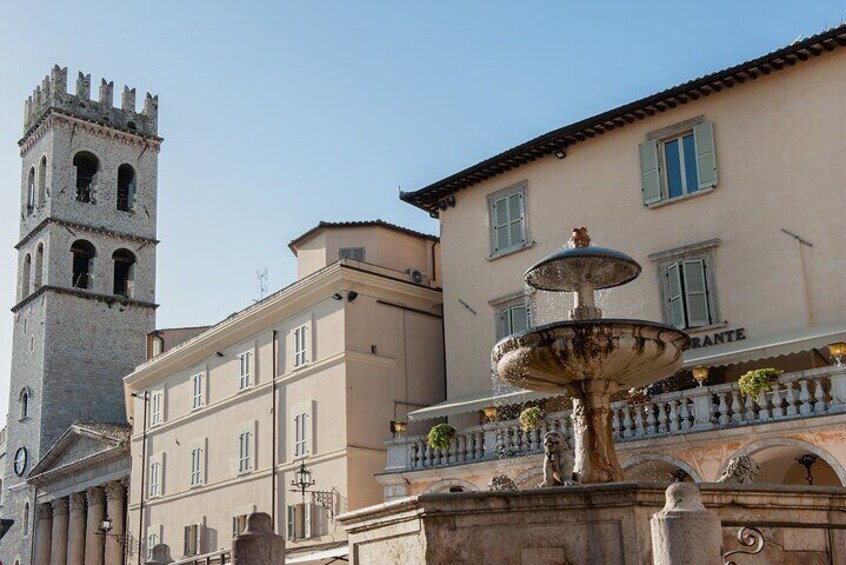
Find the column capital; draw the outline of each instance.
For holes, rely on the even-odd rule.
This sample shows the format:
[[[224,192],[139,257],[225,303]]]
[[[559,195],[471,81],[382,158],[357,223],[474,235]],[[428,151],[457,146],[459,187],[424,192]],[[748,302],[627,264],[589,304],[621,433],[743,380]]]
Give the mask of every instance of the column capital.
[[[104,503],[104,491],[103,487],[95,486],[87,489],[86,494],[87,502],[88,506],[92,506],[101,505]]]
[[[40,520],[41,519],[51,519],[53,515],[53,508],[51,503],[45,503],[37,505],[36,510],[36,518]]]
[[[106,497],[110,500],[121,499],[125,498],[126,494],[126,480],[119,480],[109,481],[105,486]]]
[[[75,492],[70,495],[69,500],[69,509],[71,514],[79,512],[80,513],[84,512],[86,505],[86,498],[84,493],[80,492]]]
[[[51,504],[53,515],[65,515],[68,513],[68,509],[69,505],[67,496],[66,498],[54,499]]]

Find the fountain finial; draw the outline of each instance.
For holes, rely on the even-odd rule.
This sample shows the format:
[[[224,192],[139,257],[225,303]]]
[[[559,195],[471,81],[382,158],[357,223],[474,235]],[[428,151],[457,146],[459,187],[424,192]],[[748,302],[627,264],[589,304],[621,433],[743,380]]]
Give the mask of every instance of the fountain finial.
[[[568,242],[568,246],[572,248],[582,248],[590,246],[591,240],[586,227],[574,228],[573,229],[571,237]]]

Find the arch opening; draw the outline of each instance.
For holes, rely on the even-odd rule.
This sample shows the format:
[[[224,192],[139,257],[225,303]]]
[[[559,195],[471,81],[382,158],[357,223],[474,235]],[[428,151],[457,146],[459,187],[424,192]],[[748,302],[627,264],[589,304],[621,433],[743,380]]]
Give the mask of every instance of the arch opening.
[[[38,205],[43,205],[46,201],[46,185],[47,163],[47,156],[43,156],[39,163],[38,182]]]
[[[72,285],[74,288],[87,289],[91,288],[93,280],[93,261],[96,255],[96,251],[93,245],[89,242],[85,240],[76,240],[71,247],[71,252],[73,256],[72,275]]]
[[[136,259],[135,255],[127,249],[119,249],[113,253],[114,271],[114,277],[113,294],[123,296],[128,298],[132,296],[134,288],[134,275]]]
[[[43,243],[39,243],[36,250],[34,269],[34,279],[33,290],[38,290],[42,286],[43,278],[43,256],[44,252]]]
[[[80,152],[75,155],[73,161],[73,165],[76,171],[76,197],[77,201],[88,203],[94,203],[93,192],[94,181],[99,168],[99,164],[97,159],[93,154],[86,152]]]
[[[32,259],[30,254],[27,254],[24,258],[22,271],[21,290],[22,294],[21,299],[26,298],[31,292]]]
[[[833,459],[828,453],[816,446],[795,440],[781,442],[777,440],[768,445],[763,445],[743,450],[734,455],[749,455],[760,465],[760,471],[754,483],[763,483],[789,485],[844,486],[840,474],[832,463]]]
[[[118,170],[117,197],[117,209],[123,211],[131,211],[134,207],[136,187],[136,175],[134,170],[129,164],[121,164]]]
[[[35,173],[35,169],[33,166],[29,171],[27,179],[27,211],[31,213],[35,207],[36,189]]]

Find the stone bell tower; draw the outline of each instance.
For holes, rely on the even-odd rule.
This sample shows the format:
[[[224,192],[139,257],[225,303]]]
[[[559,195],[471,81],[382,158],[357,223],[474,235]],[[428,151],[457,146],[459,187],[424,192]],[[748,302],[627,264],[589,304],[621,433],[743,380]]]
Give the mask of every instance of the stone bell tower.
[[[91,97],[91,76],[79,73],[73,93],[68,93],[67,69],[56,66],[25,102],[23,136],[19,142],[22,163],[20,211],[6,210],[6,222],[19,215],[17,299],[12,311],[14,316],[11,381],[7,425],[7,463],[3,479],[1,517],[15,522],[0,542],[0,560],[6,564],[30,564],[34,533],[34,491],[26,482],[27,474],[71,424],[79,421],[126,423],[122,378],[145,360],[145,336],[155,328],[155,293],[157,161],[162,140],[157,133],[158,98],[147,94],[140,112],[136,110],[135,89],[123,88],[120,107],[113,105],[113,83],[102,80],[96,100]]]

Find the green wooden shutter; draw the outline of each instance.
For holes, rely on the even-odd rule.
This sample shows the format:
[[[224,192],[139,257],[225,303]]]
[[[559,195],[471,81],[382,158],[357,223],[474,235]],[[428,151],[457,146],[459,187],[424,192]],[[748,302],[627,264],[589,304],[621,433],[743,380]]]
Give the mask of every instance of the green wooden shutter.
[[[661,191],[661,183],[658,150],[658,140],[653,140],[640,144],[640,158],[643,202],[645,206],[662,200]]]
[[[287,539],[291,540],[295,539],[296,530],[295,523],[295,506],[291,505],[287,505]]]
[[[524,245],[526,236],[524,226],[525,224],[524,219],[525,215],[523,194],[519,192],[508,196],[509,220],[509,247],[518,247]]]
[[[526,305],[517,305],[519,306],[514,306],[510,309],[511,315],[511,333],[516,333],[525,331],[528,327],[528,314]]]
[[[710,122],[705,122],[694,127],[693,131],[696,149],[696,157],[699,185],[699,189],[709,188],[714,186],[718,183],[716,156],[713,134],[713,124]]]
[[[673,264],[667,269],[668,289],[669,315],[669,321],[673,326],[684,329],[685,325],[684,309],[682,293],[681,276],[679,264]]]
[[[509,238],[508,204],[507,197],[493,201],[493,225],[494,253],[506,249],[510,246]]]
[[[688,327],[704,326],[710,324],[709,309],[706,282],[704,261],[700,259],[696,260],[687,260],[683,262],[685,290],[685,304],[688,323]]]

